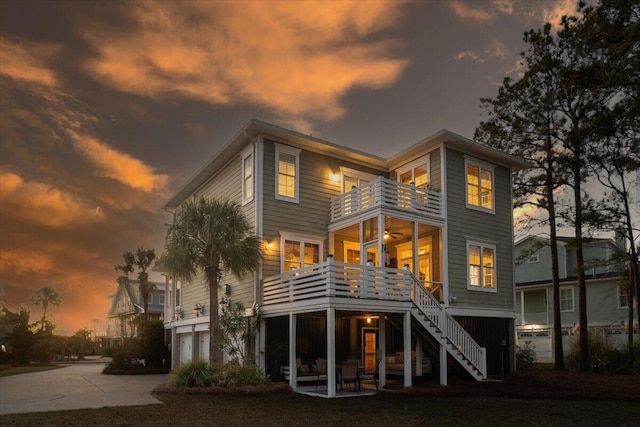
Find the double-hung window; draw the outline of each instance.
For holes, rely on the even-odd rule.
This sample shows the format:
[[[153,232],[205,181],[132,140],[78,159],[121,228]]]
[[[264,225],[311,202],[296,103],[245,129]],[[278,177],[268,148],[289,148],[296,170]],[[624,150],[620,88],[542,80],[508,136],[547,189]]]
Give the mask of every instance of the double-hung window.
[[[299,203],[299,158],[300,150],[295,148],[279,144],[276,144],[275,149],[276,157],[275,155],[276,172],[275,176],[276,184],[275,198],[279,200],[283,200]]]
[[[574,306],[574,287],[560,287],[560,306],[562,312],[571,312],[575,311]]]
[[[496,291],[496,250],[495,246],[476,242],[467,242],[468,266],[468,288],[476,290]]]
[[[297,270],[319,263],[322,258],[322,241],[311,238],[292,235],[282,235],[281,244],[282,251],[281,255],[282,263],[282,272]]]
[[[621,308],[628,309],[629,305],[629,294],[627,285],[626,284],[624,285],[619,285],[618,288],[618,308]]]
[[[492,166],[467,158],[465,162],[466,168],[466,185],[467,207],[489,212],[494,212],[494,169]]]
[[[254,170],[253,153],[251,148],[242,154],[242,203],[243,205],[253,200],[254,190]]]

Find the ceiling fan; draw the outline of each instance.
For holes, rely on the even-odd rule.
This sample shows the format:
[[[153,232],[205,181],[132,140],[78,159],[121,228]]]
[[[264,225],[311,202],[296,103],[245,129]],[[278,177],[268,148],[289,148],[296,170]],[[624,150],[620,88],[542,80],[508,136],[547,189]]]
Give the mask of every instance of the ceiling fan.
[[[390,238],[394,239],[394,240],[403,235],[403,233],[399,232],[393,232],[388,229],[385,229],[384,232],[384,239],[386,240]]]

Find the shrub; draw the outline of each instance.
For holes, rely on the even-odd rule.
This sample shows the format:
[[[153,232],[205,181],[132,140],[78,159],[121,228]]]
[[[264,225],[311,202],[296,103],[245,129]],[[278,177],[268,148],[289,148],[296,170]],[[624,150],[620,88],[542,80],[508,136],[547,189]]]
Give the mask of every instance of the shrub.
[[[524,346],[516,346],[516,366],[519,368],[525,368],[529,366],[535,362],[535,346],[531,347],[531,341],[529,340],[524,342]]]
[[[627,345],[620,348],[613,347],[606,342],[601,334],[589,332],[589,357],[590,369],[595,372],[613,373],[621,371],[626,368],[627,352]],[[579,339],[575,339],[570,342],[569,349],[565,357],[566,366],[570,369],[579,369]],[[638,354],[637,352],[640,348],[640,342],[634,342],[634,354]]]
[[[155,368],[159,368],[163,366],[163,362],[167,359],[166,348],[164,341],[164,328],[162,320],[149,320],[142,323],[142,336],[144,337],[143,348],[145,362],[145,366]]]
[[[231,363],[223,365],[219,364],[210,365],[207,361],[197,360],[185,364],[172,371],[168,383],[169,386],[174,388],[189,387],[231,387],[249,385],[258,385],[268,383],[269,380],[256,365],[249,365],[241,366],[236,363]]]

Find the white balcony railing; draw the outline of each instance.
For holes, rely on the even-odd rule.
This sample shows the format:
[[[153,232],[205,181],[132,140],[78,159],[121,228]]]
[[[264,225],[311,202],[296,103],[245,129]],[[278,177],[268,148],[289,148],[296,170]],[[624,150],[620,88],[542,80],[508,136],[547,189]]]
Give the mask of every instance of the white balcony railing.
[[[363,211],[373,207],[390,207],[423,215],[442,217],[441,194],[436,191],[419,188],[381,177],[378,178],[368,183],[335,197],[331,201],[331,220],[334,221]]]

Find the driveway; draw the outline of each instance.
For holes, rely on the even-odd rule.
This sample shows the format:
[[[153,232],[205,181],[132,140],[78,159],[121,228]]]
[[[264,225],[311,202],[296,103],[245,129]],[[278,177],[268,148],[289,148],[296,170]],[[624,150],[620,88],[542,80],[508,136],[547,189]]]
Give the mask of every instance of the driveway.
[[[105,363],[85,363],[66,366],[62,368],[39,372],[9,376],[0,378],[0,414],[36,412],[117,406],[127,406],[163,403],[150,395],[153,389],[168,380],[168,375],[105,375],[101,373]]]

